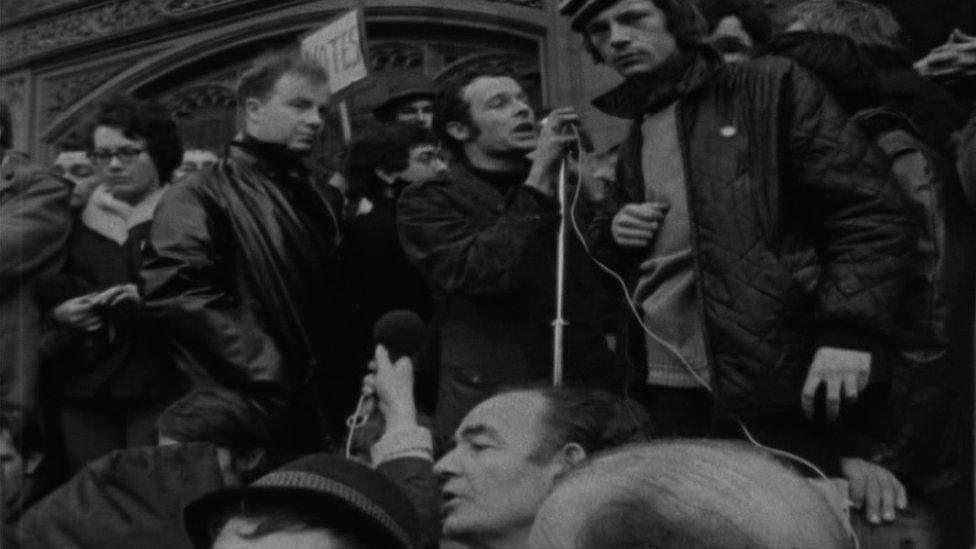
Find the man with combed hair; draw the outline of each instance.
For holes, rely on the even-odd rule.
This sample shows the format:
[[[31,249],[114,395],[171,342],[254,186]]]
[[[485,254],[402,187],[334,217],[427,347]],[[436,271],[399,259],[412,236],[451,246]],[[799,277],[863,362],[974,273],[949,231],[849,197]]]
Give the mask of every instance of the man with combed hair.
[[[702,46],[700,17],[689,0],[567,0],[562,6],[591,53],[626,79],[620,86],[593,100],[598,109],[634,121],[621,150],[617,183],[610,191],[612,205],[599,221],[599,253],[627,280],[641,325],[628,312],[621,345],[632,390],[650,409],[656,424],[671,436],[713,436],[722,419],[731,435],[742,436],[733,419],[741,418],[760,442],[798,452],[836,470],[837,461],[826,429],[802,416],[815,414],[821,387],[825,386],[827,418],[837,418],[843,398],[854,399],[868,381],[873,357],[894,334],[893,318],[914,251],[914,235],[905,204],[893,184],[887,164],[813,77],[792,63],[775,57],[725,65],[710,48]]]
[[[650,419],[637,403],[602,391],[558,387],[524,388],[501,392],[481,402],[464,417],[454,436],[455,447],[435,464],[432,471],[443,480],[439,499],[433,478],[415,472],[410,476],[395,473],[397,461],[422,459],[431,462],[432,449],[430,433],[417,425],[413,393],[413,365],[408,357],[391,362],[382,346],[376,352],[373,373],[365,381],[367,393],[375,395],[385,420],[385,433],[372,449],[373,464],[385,467],[388,474],[402,478],[401,485],[407,485],[424,521],[428,540],[437,540],[437,533],[472,548],[495,549],[524,549],[536,512],[555,482],[591,454],[626,444],[648,440],[651,434]],[[436,512],[430,511],[440,503],[440,524]]]
[[[843,549],[855,547],[838,509],[807,480],[790,471],[769,456],[743,444],[730,442],[669,440],[611,450],[587,462],[561,480],[539,510],[530,538],[531,549],[618,549],[648,547],[659,549],[719,549],[731,547],[749,547],[753,549]]]
[[[242,127],[230,145],[228,157],[213,169],[197,172],[175,184],[159,205],[143,270],[146,308],[170,334],[179,366],[187,373],[194,388],[222,385],[262,402],[280,422],[275,447],[280,451],[305,452],[324,447],[328,434],[336,435],[355,398],[356,379],[345,379],[334,358],[335,312],[334,300],[335,252],[339,239],[338,216],[340,200],[337,190],[314,178],[303,162],[323,130],[330,89],[323,68],[293,52],[277,52],[258,59],[240,78],[237,91]]]

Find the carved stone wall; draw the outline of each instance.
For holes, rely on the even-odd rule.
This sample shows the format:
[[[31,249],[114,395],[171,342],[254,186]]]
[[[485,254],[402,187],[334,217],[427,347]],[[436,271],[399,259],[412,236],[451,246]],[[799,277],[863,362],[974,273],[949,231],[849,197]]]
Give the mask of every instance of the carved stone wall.
[[[93,67],[89,67],[68,73],[61,73],[53,77],[42,79],[40,83],[39,112],[41,125],[45,126],[51,122],[60,114],[66,110],[101,84],[121,73],[133,63],[133,59],[124,59]]]
[[[7,104],[10,109],[13,139],[13,149],[23,151],[29,151],[31,139],[31,123],[30,111],[32,92],[32,80],[29,72],[25,71],[5,76],[0,81],[0,96]]]

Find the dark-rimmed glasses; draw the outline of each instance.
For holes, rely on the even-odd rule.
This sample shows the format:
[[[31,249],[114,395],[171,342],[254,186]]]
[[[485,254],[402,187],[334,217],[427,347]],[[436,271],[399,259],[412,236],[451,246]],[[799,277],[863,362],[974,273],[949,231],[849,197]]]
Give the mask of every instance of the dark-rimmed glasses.
[[[130,164],[136,160],[146,149],[131,147],[121,147],[113,151],[108,149],[97,149],[87,153],[88,158],[95,164],[102,165],[108,165],[113,157],[117,157],[122,164]]]

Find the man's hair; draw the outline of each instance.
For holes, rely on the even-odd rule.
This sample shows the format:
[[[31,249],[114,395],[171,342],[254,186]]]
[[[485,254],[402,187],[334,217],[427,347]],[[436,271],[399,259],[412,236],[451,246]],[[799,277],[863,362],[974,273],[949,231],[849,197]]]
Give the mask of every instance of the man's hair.
[[[350,193],[355,196],[364,196],[372,200],[380,194],[385,185],[374,173],[377,168],[390,173],[400,172],[408,168],[410,153],[414,148],[424,145],[437,145],[437,139],[431,131],[417,124],[391,122],[371,128],[359,137],[350,145],[346,161],[346,172],[350,179]]]
[[[256,540],[280,532],[298,532],[316,529],[326,530],[338,544],[338,549],[367,549],[368,546],[349,533],[337,529],[335,522],[327,519],[328,513],[311,505],[303,506],[297,503],[289,506],[270,504],[242,504],[216,517],[210,527],[211,539],[215,539],[230,520],[235,518],[254,523],[254,529],[246,533],[241,533],[240,537],[246,540]]]
[[[549,387],[510,389],[504,393],[526,392],[540,395],[546,403],[541,421],[543,434],[535,450],[528,456],[532,463],[546,463],[566,444],[575,443],[580,445],[588,455],[610,448],[649,440],[652,435],[652,424],[645,410],[637,402],[600,390],[547,386]]]
[[[183,150],[178,128],[168,110],[159,102],[152,100],[140,100],[128,95],[116,95],[101,103],[88,124],[84,136],[86,149],[91,150],[94,146],[93,140],[95,130],[100,126],[110,127],[119,131],[128,139],[146,141],[146,151],[151,158],[159,174],[160,183],[164,184],[168,182],[174,169],[181,163]]]
[[[84,151],[88,150],[87,140],[84,135],[77,131],[72,131],[55,143],[59,152],[67,152]]]
[[[788,12],[789,23],[801,22],[807,30],[840,34],[847,36],[861,46],[880,46],[896,49],[901,47],[902,43],[900,25],[890,10],[883,6],[855,0],[806,0],[790,8]]]
[[[522,85],[515,76],[500,71],[489,71],[489,72],[465,74],[460,78],[441,87],[434,100],[433,111],[432,128],[443,145],[457,154],[461,154],[463,150],[463,145],[447,132],[447,125],[451,122],[457,122],[465,125],[470,128],[473,137],[478,136],[479,130],[472,120],[471,111],[471,106],[464,97],[464,91],[466,87],[479,78],[511,78]]]
[[[248,98],[257,98],[263,101],[267,99],[280,79],[287,74],[300,76],[316,84],[324,84],[328,82],[328,77],[324,68],[317,62],[303,56],[298,51],[291,49],[271,51],[259,56],[239,78],[236,89],[236,95],[239,108],[243,109]]]
[[[13,140],[12,129],[12,116],[8,104],[4,101],[0,101],[0,133],[0,149],[6,150],[11,148]]]
[[[776,549],[783,546],[838,548],[851,546],[838,511],[808,481],[757,449],[743,443],[705,440],[662,440],[610,450],[590,460],[568,474],[557,483],[550,500],[572,501],[575,491],[586,490],[588,500],[597,507],[583,518],[574,546],[594,549],[653,546],[658,549],[714,549],[745,546],[761,549]]]
[[[769,40],[772,34],[772,19],[764,6],[757,0],[699,0],[698,5],[700,12],[705,20],[709,33],[713,32],[724,17],[734,16],[740,21],[743,29],[752,39],[757,47]]]
[[[41,427],[37,420],[18,405],[5,403],[0,411],[0,430],[7,433],[12,444],[25,459],[33,453],[44,453],[45,443]]]
[[[224,389],[203,389],[189,393],[169,406],[156,421],[156,428],[160,435],[181,442],[208,442],[237,451],[243,451],[259,448],[267,448],[271,437],[268,415],[257,408],[245,397],[235,392]]]
[[[688,48],[699,44],[706,34],[706,23],[700,12],[692,0],[645,0],[653,4],[664,13],[666,20],[666,27],[668,31],[674,38],[679,48]],[[592,43],[584,24],[582,31],[584,46],[596,63],[601,63],[605,61]]]

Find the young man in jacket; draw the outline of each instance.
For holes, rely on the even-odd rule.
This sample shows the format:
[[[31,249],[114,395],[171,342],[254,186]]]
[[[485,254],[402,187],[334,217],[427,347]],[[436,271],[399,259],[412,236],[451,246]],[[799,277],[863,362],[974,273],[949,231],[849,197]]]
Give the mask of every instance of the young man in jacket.
[[[605,112],[634,120],[622,149],[617,186],[611,190],[615,206],[603,215],[599,247],[627,281],[642,323],[628,321],[621,347],[626,355],[632,394],[641,396],[663,433],[675,436],[744,436],[806,456],[836,472],[837,461],[827,423],[804,418],[801,410],[812,416],[820,386],[826,386],[826,416],[836,419],[842,398],[854,399],[868,381],[873,362],[894,330],[893,320],[914,248],[914,234],[904,205],[885,163],[814,78],[790,62],[775,58],[725,65],[712,50],[701,46],[701,17],[687,0],[566,0],[561,7],[595,59],[612,66],[626,81],[593,102]]]
[[[242,123],[241,132],[229,146],[227,158],[214,169],[197,172],[176,184],[159,205],[143,270],[146,307],[170,334],[177,361],[195,388],[220,384],[260,401],[281,422],[275,447],[286,452],[306,452],[325,447],[327,435],[337,435],[357,393],[357,380],[344,378],[333,357],[335,311],[333,289],[335,252],[339,237],[338,224],[339,198],[335,190],[314,178],[302,161],[324,128],[323,114],[330,100],[325,70],[295,53],[282,52],[262,57],[240,78],[237,91]]]

